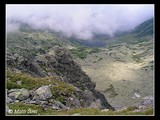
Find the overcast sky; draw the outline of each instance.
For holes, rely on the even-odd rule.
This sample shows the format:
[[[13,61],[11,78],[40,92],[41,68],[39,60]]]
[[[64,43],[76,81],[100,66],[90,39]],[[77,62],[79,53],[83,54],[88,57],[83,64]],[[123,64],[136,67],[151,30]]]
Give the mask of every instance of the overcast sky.
[[[19,26],[19,24],[18,23],[14,24],[9,21],[13,20],[17,20],[22,22],[27,23],[36,29],[41,29],[48,28],[51,30],[59,32],[63,32],[66,36],[70,37],[73,36],[82,39],[89,39],[93,37],[94,33],[101,34],[107,34],[111,36],[113,36],[116,31],[124,31],[133,29],[134,27],[145,20],[154,16],[154,6],[153,4],[139,5],[141,4],[123,5],[118,5],[120,4],[114,5],[109,4],[91,5],[82,5],[84,4],[78,5],[44,5],[41,4],[37,5],[22,5],[18,4],[18,5],[14,4],[10,5],[9,4],[5,6],[7,7],[6,8],[7,31],[9,31],[18,30]]]

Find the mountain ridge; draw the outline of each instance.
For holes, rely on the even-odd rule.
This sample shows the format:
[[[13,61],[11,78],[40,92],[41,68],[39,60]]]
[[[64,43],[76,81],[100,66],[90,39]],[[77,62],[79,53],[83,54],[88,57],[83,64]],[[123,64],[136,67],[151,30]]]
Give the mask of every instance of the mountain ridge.
[[[95,69],[104,69],[100,72],[96,72],[93,74],[106,72],[104,66],[108,66],[108,73],[110,72],[110,68],[113,71],[110,67],[111,63],[107,64],[108,62],[102,66],[97,63],[104,62],[110,59],[117,63],[121,63],[125,62],[125,57],[130,59],[128,61],[132,60],[134,67],[130,69],[142,64],[143,69],[144,72],[150,70],[150,65],[153,71],[153,66],[154,60],[151,60],[152,56],[152,39],[153,35],[151,27],[153,24],[149,21],[141,24],[136,27],[133,33],[125,33],[115,38],[108,38],[108,36],[102,35],[104,36],[98,35],[94,38],[107,43],[107,47],[105,44],[103,47],[96,48],[90,45],[86,46],[80,39],[77,42],[75,38],[67,38],[57,33],[48,32],[32,30],[30,31],[29,27],[25,29],[23,25],[24,29],[13,33],[7,33],[7,61],[7,70],[17,73],[27,73],[32,76],[37,78],[44,78],[54,76],[60,77],[59,80],[72,85],[76,87],[77,91],[76,91],[79,96],[83,96],[82,101],[87,104],[82,105],[78,105],[80,100],[77,96],[67,96],[68,97],[72,97],[76,100],[74,108],[76,105],[80,107],[93,107],[103,109],[108,109],[115,110],[115,105],[112,105],[114,102],[110,101],[115,98],[110,98],[108,103],[108,95],[107,95],[98,91],[105,91],[103,90],[97,90],[97,83],[99,88],[100,83],[92,79],[94,77],[90,74],[84,69],[84,65],[88,68],[90,64],[90,66]],[[16,82],[9,79],[7,81],[10,86],[20,87],[19,83],[24,82],[16,78]],[[62,106],[66,109],[61,103],[54,102],[54,107],[60,105],[59,110]],[[63,101],[62,98],[66,98],[66,95],[61,94],[57,98]],[[14,97],[15,91],[9,89],[10,96]],[[113,85],[116,96],[122,95],[116,92],[117,88]],[[48,87],[42,85],[40,88],[50,89],[48,83]],[[15,94],[20,94],[19,92],[27,92],[22,90],[16,90],[19,91]],[[101,68],[95,68],[96,64],[101,66]],[[118,65],[117,70],[122,65],[120,64],[116,64]],[[82,61],[87,62],[83,65],[79,65],[84,62]],[[106,81],[104,85],[110,85]],[[112,75],[117,74],[118,76],[118,72],[116,72]],[[112,76],[111,72],[108,76]],[[127,80],[124,78],[123,82]],[[14,103],[16,101],[9,100],[13,102]],[[124,72],[120,69],[121,73]],[[144,45],[147,48],[143,48]],[[126,53],[130,51],[132,53]],[[148,56],[148,59],[144,58]],[[145,63],[143,64],[143,58]],[[94,65],[92,67],[92,61]],[[120,104],[120,101],[116,102]],[[129,72],[132,73],[131,69]],[[66,100],[63,104],[65,105]],[[122,68],[127,68],[127,66]],[[88,59],[89,61],[89,65],[88,64]],[[112,78],[116,78],[116,76]],[[35,92],[34,90],[31,92]],[[43,103],[42,101],[39,102]],[[146,66],[149,65],[149,67]]]

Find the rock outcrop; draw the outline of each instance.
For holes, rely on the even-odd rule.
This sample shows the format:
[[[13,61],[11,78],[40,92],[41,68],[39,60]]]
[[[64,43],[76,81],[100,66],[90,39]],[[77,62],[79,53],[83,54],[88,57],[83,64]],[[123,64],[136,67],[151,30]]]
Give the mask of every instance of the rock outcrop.
[[[57,76],[61,78],[60,80],[70,84],[74,85],[77,90],[76,93],[77,91],[78,96],[81,96],[78,99],[76,95],[73,95],[71,98],[69,103],[67,99],[66,102],[66,106],[70,107],[73,106],[78,108],[81,107],[95,107],[103,109],[110,109],[114,110],[114,109],[108,102],[104,95],[95,89],[95,84],[90,78],[81,68],[72,58],[71,54],[65,49],[61,47],[56,46],[46,54],[42,55],[38,55],[32,58],[27,59],[22,56],[17,55],[13,57],[8,57],[8,61],[12,61],[13,62],[8,62],[8,68],[13,71],[19,71],[28,73],[34,76],[42,77]],[[52,98],[52,94],[49,86],[43,86],[39,88],[33,93],[29,93],[34,96],[34,99],[41,100],[39,101],[46,100],[49,98]],[[28,98],[29,94],[25,93],[26,95],[19,97],[20,100],[24,100]],[[10,93],[9,97],[14,97],[17,99],[15,94],[11,93]],[[59,106],[55,105],[52,107],[56,109],[60,108]],[[20,60],[19,62],[19,58],[21,58]],[[72,100],[72,104],[70,103]],[[64,107],[65,106],[61,107],[64,108]]]
[[[8,96],[13,100],[10,100],[8,97],[8,101],[16,100],[16,99],[19,100],[27,100],[25,99],[29,98],[30,94],[28,90],[23,88],[24,89],[14,89],[10,90]]]
[[[35,92],[37,96],[38,96],[40,100],[47,100],[47,99],[52,97],[52,92],[50,86],[41,86],[43,87],[38,88]]]
[[[139,109],[145,109],[149,107],[154,107],[154,97],[152,96],[146,96],[146,98],[145,96],[139,105],[138,104]]]

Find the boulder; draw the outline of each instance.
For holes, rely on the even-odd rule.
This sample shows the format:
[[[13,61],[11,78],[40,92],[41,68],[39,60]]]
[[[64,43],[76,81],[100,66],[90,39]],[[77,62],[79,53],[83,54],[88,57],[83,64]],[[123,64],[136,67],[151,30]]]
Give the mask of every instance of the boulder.
[[[80,108],[81,106],[79,99],[74,95],[71,96],[73,97],[68,97],[67,101],[66,102],[66,106],[72,108]]]
[[[29,103],[31,100],[31,98],[29,98],[27,99],[22,101],[22,102],[27,103]]]
[[[87,90],[86,89],[83,93],[82,98],[85,100],[90,101],[94,101],[95,99],[91,91]]]
[[[97,99],[101,99],[100,100],[101,105],[105,108],[111,109],[113,110],[114,109],[108,102],[104,95],[95,89],[96,85],[87,74],[83,71],[82,70],[81,66],[74,61],[69,51],[62,47],[56,46],[51,50],[54,52],[50,52],[53,54],[49,54],[47,53],[42,55],[38,55],[30,58],[26,58],[20,62],[20,63],[17,68],[18,69],[22,71],[26,71],[27,72],[33,76],[43,77],[55,75],[59,77],[63,81],[73,85],[78,88],[81,92],[77,92],[78,95],[74,95],[77,97],[70,96],[73,97],[72,105],[75,107],[88,107],[90,106],[93,101],[94,103]],[[51,87],[47,86],[43,86],[33,91],[35,92],[31,93],[31,100],[34,101],[39,100],[44,101],[52,98],[52,96]],[[9,65],[12,67],[12,62],[17,59],[13,58],[15,60],[11,60]],[[10,95],[14,98],[15,95]],[[14,57],[18,58],[16,56],[16,55]],[[84,93],[82,92],[85,91]]]
[[[40,101],[41,100],[47,100],[47,99],[52,97],[52,93],[51,88],[50,86],[43,86],[39,88],[34,92],[39,96]]]
[[[17,92],[21,89],[10,89],[8,92],[8,93]]]
[[[148,107],[153,107],[154,105],[154,97],[152,96],[148,96],[144,97],[142,102],[141,102],[139,107],[140,109],[144,109]]]
[[[134,96],[132,98],[134,99],[142,97],[138,94],[138,93],[134,93]]]
[[[59,110],[60,108],[57,106],[53,104],[51,108],[55,110]]]
[[[99,98],[97,101],[96,99],[96,101],[91,103],[90,107],[93,108],[97,108],[102,109],[103,107],[101,104],[101,102]]]
[[[37,94],[33,96],[32,100],[35,101],[40,99],[39,94],[38,96]]]
[[[6,91],[7,95],[9,92],[9,90],[7,88]]]
[[[27,101],[23,101],[24,103],[29,104],[42,105],[48,105],[48,102],[47,101],[35,100],[37,101],[29,100]]]
[[[68,110],[67,109],[69,108],[67,107],[62,103],[58,101],[54,101],[53,105],[52,103],[52,108],[57,110],[62,109]]]
[[[13,100],[9,97],[8,96],[6,102],[9,103],[11,103],[15,101]]]
[[[101,103],[101,105],[104,107],[101,109],[106,109],[106,108],[111,110],[115,110],[115,108],[110,105],[107,100],[105,96],[103,95],[105,94],[103,94],[98,91],[94,89],[92,91],[93,95],[96,99],[100,99]]]
[[[25,100],[29,98],[30,94],[28,90],[24,88],[20,89],[16,89],[10,90],[8,95],[11,99],[16,100]]]
[[[105,109],[101,110],[101,112],[108,112],[110,110],[108,109]]]

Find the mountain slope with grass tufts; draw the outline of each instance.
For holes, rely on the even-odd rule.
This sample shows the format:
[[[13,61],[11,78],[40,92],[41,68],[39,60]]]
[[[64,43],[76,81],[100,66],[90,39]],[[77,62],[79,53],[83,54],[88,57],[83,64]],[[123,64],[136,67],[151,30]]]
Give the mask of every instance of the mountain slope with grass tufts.
[[[154,46],[153,25],[153,19],[149,19],[135,28],[132,33],[127,33],[118,37],[115,37],[110,39],[106,39],[107,47],[100,48],[100,52],[89,55],[83,60],[76,58],[77,63],[81,64],[82,68],[91,78],[97,84],[96,89],[100,91],[107,97],[109,102],[118,110],[124,107],[135,105],[137,106],[146,96],[154,96]]]
[[[152,32],[153,20],[151,19],[137,26],[133,32],[127,32],[118,36],[113,38],[103,35],[104,36],[98,35],[94,39],[94,43],[86,42],[81,40],[77,40],[73,38],[68,38],[58,33],[45,30],[35,30],[30,28],[27,24],[23,24],[20,29],[21,30],[7,33],[6,62],[7,62],[6,77],[6,111],[8,115],[13,115],[17,114],[24,115],[86,115],[144,115],[149,115],[153,114],[153,108],[154,100],[153,87],[154,55],[153,44],[154,40]],[[14,113],[18,109],[25,109],[20,113]],[[30,108],[35,111],[26,113]],[[105,46],[101,44],[105,42]],[[101,41],[100,44],[96,42]]]
[[[7,37],[7,76],[6,80],[7,84],[7,107],[17,103],[24,104],[32,104],[37,106],[41,106],[45,110],[51,109],[56,110],[66,110],[84,107],[85,108],[87,107],[103,109],[108,109],[115,110],[108,102],[104,95],[95,89],[95,83],[91,81],[90,77],[84,72],[82,70],[79,64],[74,61],[70,53],[66,48],[70,46],[69,43],[65,43],[65,42],[58,39],[52,34],[35,32],[27,33],[29,32],[20,32],[16,33],[9,33]],[[10,108],[7,108],[7,113],[9,113]]]

